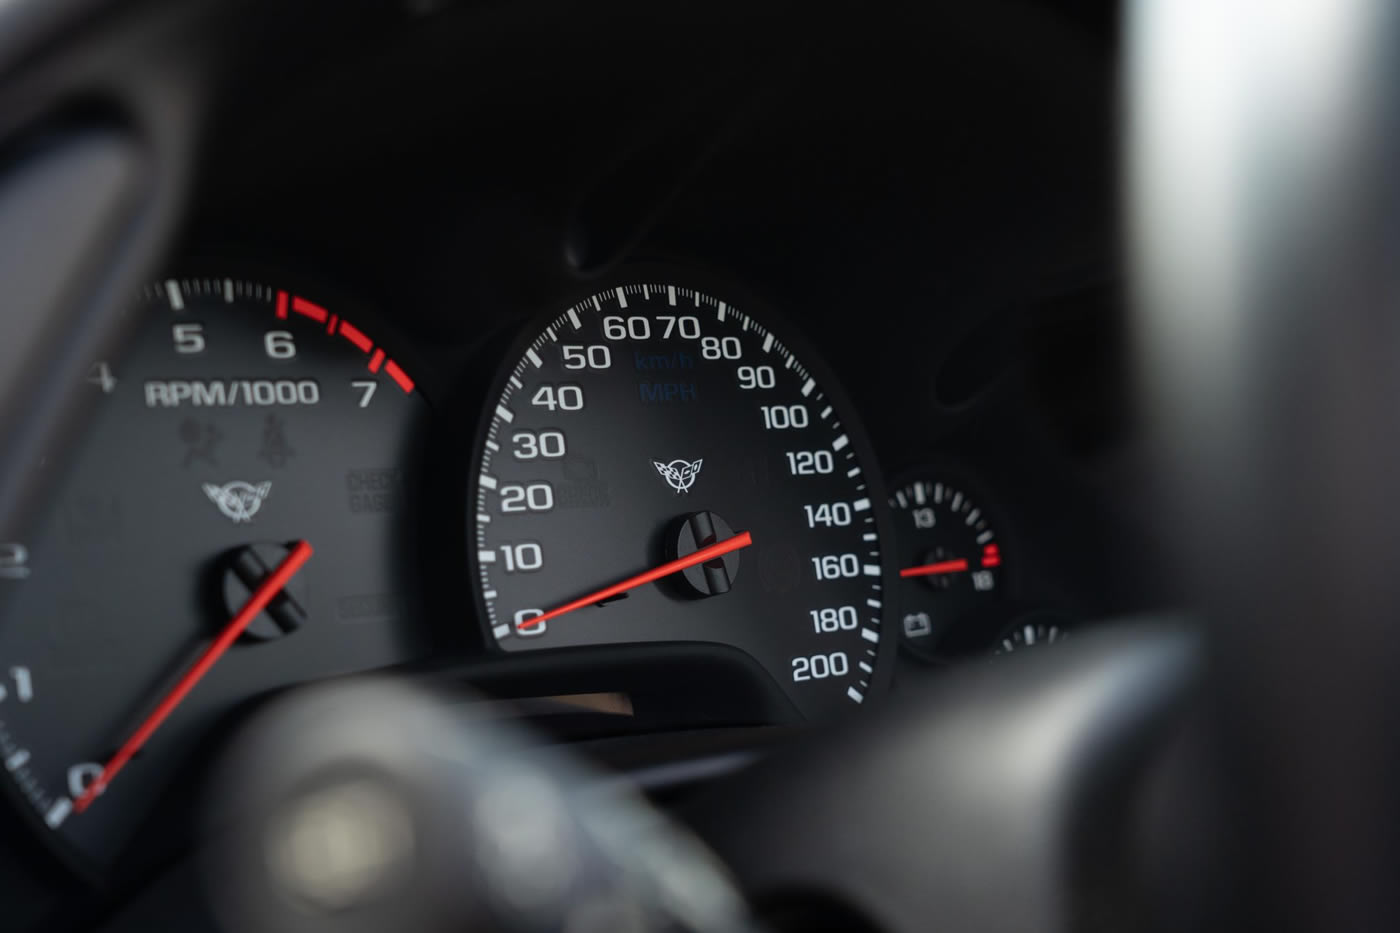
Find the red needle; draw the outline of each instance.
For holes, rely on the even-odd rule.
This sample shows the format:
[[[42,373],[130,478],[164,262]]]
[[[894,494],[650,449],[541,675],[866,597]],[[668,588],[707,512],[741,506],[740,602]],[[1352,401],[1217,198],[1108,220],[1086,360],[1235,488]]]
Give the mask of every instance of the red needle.
[[[901,569],[898,574],[903,578],[945,574],[969,570],[969,565],[967,559],[956,559],[913,567]]]
[[[580,608],[600,602],[635,588],[660,579],[690,567],[710,561],[737,550],[750,546],[752,542],[751,534],[745,531],[678,559],[664,564],[532,618],[518,623],[518,629],[530,628]]]
[[[281,591],[313,554],[313,547],[307,541],[298,541],[284,560],[253,592],[249,599],[209,646],[105,765],[102,771],[74,802],[74,811],[82,813],[143,746],[247,627]]]

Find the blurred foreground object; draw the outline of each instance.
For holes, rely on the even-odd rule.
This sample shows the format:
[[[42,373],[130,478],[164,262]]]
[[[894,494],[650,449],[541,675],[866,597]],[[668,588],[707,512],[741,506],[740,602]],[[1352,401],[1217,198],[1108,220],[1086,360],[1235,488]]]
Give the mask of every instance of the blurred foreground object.
[[[1139,349],[1146,401],[1158,436],[1155,457],[1168,492],[1159,511],[1177,557],[1173,568],[1209,621],[1211,769],[1224,785],[1221,828],[1239,877],[1223,884],[1237,914],[1226,928],[1329,931],[1394,928],[1400,905],[1395,876],[1400,837],[1400,758],[1394,738],[1400,699],[1400,483],[1400,277],[1396,263],[1400,193],[1400,6],[1381,0],[1143,0],[1128,6],[1129,193]],[[1182,823],[1196,814],[1178,803]]]
[[[264,709],[235,740],[212,788],[219,812],[235,814],[231,824],[212,827],[206,878],[210,898],[229,933],[313,933],[324,930],[358,933],[567,930],[571,933],[624,933],[657,930],[732,931],[749,929],[745,905],[709,852],[640,798],[548,750],[531,747],[507,725],[460,715],[442,699],[393,681],[349,680],[294,693]]]

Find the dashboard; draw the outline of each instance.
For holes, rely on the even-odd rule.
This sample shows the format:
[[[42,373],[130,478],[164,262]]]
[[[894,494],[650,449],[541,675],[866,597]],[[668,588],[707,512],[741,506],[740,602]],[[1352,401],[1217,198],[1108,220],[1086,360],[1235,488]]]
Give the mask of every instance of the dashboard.
[[[1128,403],[1115,196],[1112,26],[1094,6],[1011,3],[887,10],[857,18],[787,4],[660,11],[646,5],[404,3],[337,18],[315,4],[280,32],[217,73],[180,222],[161,263],[124,305],[125,339],[106,357],[85,361],[83,431],[43,469],[46,495],[0,537],[0,799],[6,809],[5,900],[28,906],[16,931],[80,927],[115,910],[191,848],[205,774],[225,734],[264,700],[302,684],[378,670],[461,690],[463,699],[607,763],[681,759],[772,744],[861,716],[951,667],[1049,647],[1102,619],[1158,606],[1163,596],[1137,506],[1147,497]]]

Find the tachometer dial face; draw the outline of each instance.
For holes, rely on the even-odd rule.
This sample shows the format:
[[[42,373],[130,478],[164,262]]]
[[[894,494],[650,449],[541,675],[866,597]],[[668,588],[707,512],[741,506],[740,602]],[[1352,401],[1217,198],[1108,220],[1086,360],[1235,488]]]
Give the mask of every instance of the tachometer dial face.
[[[929,655],[960,620],[994,605],[1004,589],[1004,557],[998,533],[987,510],[958,484],[935,477],[913,479],[897,487],[889,500],[895,517],[901,637],[905,646],[919,655]]]
[[[401,529],[428,407],[402,365],[377,342],[373,326],[350,308],[258,282],[218,277],[171,280],[148,287],[136,309],[144,323],[119,359],[96,362],[83,389],[97,396],[97,412],[85,436],[54,469],[51,500],[34,526],[0,539],[0,780],[9,781],[41,830],[98,869],[110,863],[141,826],[149,833],[184,822],[178,804],[190,788],[179,780],[220,718],[256,694],[312,678],[392,664],[421,653],[427,637],[405,626],[414,554]],[[229,629],[243,607],[268,586],[266,607],[251,614],[242,633]],[[284,581],[272,580],[277,568],[297,562]]]
[[[491,639],[507,652],[645,642],[706,642],[735,647],[759,663],[808,717],[856,707],[882,686],[891,643],[883,634],[883,500],[867,442],[831,380],[807,353],[794,351],[789,335],[725,301],[683,286],[634,284],[601,292],[536,325],[506,369],[492,401],[472,481],[473,566]]]

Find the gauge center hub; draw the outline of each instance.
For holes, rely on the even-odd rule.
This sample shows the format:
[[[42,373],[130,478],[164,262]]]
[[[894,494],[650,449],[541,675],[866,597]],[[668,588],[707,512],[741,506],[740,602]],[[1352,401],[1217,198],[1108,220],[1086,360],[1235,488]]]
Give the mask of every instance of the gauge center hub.
[[[671,545],[675,558],[683,558],[720,541],[734,537],[734,531],[722,517],[712,511],[699,511],[685,516],[672,536]],[[737,576],[741,559],[741,551],[735,550],[707,562],[686,568],[681,576],[686,589],[699,596],[713,596],[729,592]]]

